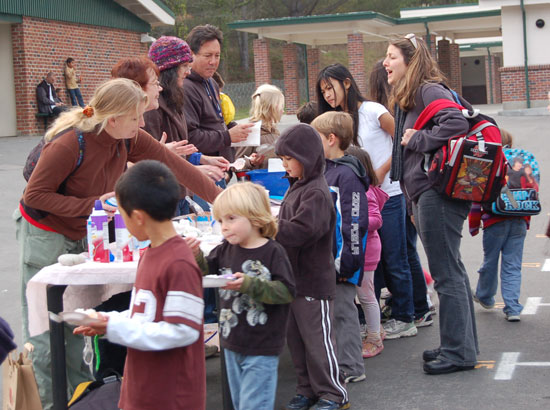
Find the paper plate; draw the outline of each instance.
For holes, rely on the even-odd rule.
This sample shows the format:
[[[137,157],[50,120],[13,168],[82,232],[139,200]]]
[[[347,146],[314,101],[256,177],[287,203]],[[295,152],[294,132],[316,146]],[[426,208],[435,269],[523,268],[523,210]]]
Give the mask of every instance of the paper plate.
[[[79,326],[87,326],[97,324],[102,322],[102,319],[93,318],[84,313],[78,312],[63,312],[58,315],[62,318],[62,320],[72,325]]]
[[[222,287],[226,285],[230,279],[227,278],[222,276],[214,275],[207,275],[203,277],[203,288],[209,288]]]

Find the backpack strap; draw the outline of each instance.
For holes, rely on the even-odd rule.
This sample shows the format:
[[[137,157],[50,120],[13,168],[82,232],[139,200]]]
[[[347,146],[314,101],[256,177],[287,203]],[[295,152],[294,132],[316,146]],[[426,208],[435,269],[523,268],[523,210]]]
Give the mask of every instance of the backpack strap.
[[[73,169],[73,173],[76,171],[83,161],[85,148],[85,141],[84,137],[82,133],[79,133],[78,135],[79,153],[79,157],[76,166],[74,171]]]
[[[474,118],[481,112],[477,109],[473,109],[473,111],[470,111],[462,105],[447,99],[438,99],[431,102],[421,113],[417,119],[414,125],[414,129],[419,130],[423,128],[429,120],[431,120],[435,114],[436,114],[441,110],[447,108],[455,108],[461,111],[464,117],[468,119]]]
[[[455,108],[459,110],[467,110],[461,105],[457,103],[447,99],[438,99],[433,101],[427,106],[426,106],[417,119],[414,125],[414,129],[419,130],[423,128],[429,120],[430,120],[441,110],[447,108]]]

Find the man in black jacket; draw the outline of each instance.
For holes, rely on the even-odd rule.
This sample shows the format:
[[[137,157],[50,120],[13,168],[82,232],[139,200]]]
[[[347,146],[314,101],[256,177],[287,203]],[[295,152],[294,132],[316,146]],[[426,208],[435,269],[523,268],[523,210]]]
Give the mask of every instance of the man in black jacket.
[[[53,116],[56,116],[67,109],[64,103],[58,98],[55,90],[54,83],[55,78],[52,72],[48,72],[47,76],[45,78],[37,87],[36,91],[38,107],[39,112],[42,113],[53,114]]]

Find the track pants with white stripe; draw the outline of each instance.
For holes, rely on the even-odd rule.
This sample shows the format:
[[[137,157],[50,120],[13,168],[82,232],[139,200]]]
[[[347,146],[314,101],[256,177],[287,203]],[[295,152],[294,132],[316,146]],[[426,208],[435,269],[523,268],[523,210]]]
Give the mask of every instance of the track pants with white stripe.
[[[315,299],[298,295],[290,305],[290,311],[287,334],[287,340],[297,379],[297,387],[296,392],[310,398],[331,400],[340,403],[344,403],[349,399],[344,382],[340,375],[337,358],[333,321],[333,301]]]

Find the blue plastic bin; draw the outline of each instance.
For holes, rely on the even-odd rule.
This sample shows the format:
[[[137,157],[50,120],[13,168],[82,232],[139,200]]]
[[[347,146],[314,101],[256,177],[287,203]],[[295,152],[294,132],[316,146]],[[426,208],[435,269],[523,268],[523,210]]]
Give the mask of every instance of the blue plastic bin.
[[[260,169],[256,170],[253,170],[246,173],[249,177],[252,182],[257,183],[264,186],[269,192],[271,196],[284,196],[289,187],[288,179],[284,178],[286,172],[268,172],[267,169]]]

